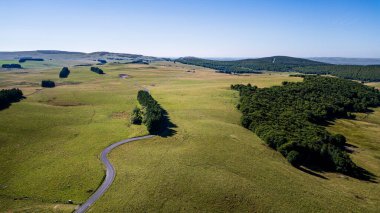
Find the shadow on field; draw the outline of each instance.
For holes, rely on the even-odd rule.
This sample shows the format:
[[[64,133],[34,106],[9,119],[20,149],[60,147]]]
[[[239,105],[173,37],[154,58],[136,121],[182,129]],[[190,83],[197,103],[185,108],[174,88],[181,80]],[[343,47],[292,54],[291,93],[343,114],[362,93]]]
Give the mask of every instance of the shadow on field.
[[[10,108],[13,103],[15,103],[19,102],[24,99],[26,99],[26,97],[25,96],[21,96],[23,97],[18,100],[12,101],[11,102],[7,101],[3,101],[1,97],[0,98],[0,111],[3,110]]]
[[[316,177],[318,177],[324,179],[329,179],[324,176],[314,172],[310,170],[300,166],[301,167],[296,167],[303,172],[308,173],[306,174],[312,175]]]
[[[376,175],[370,172],[363,168],[358,166],[355,171],[355,173],[352,177],[362,180],[374,183],[379,183],[376,180]]]
[[[320,174],[316,172],[322,173],[327,172],[335,172],[337,171],[330,166],[325,164],[319,165],[307,163],[303,164],[295,167],[298,169],[308,174],[324,179],[329,179],[324,176]],[[350,171],[346,173],[341,173],[348,177],[355,178],[359,180],[366,181],[373,183],[378,183],[376,180],[377,176],[363,168],[356,165],[355,166],[351,171]]]
[[[163,137],[170,137],[176,134],[177,131],[173,129],[177,127],[177,125],[173,123],[172,123],[170,119],[167,111],[163,109],[164,113],[164,117],[163,126],[160,132],[156,133],[156,135]]]
[[[377,178],[377,176],[369,171],[355,164],[355,168],[354,168],[350,171],[348,173],[344,173],[344,175],[361,180],[366,181],[373,183],[378,183]],[[299,168],[302,171],[312,175],[318,176],[319,174],[310,171],[323,172],[335,172],[335,170],[330,168],[329,166],[322,167],[319,165],[309,164],[305,164],[303,169]],[[334,121],[341,118],[345,119],[354,120],[359,120],[354,116],[355,117],[345,116],[341,116],[343,117],[338,117],[334,119],[324,121],[316,122],[316,124],[326,127],[335,125]],[[346,143],[344,147],[342,149],[347,153],[351,154],[355,152],[355,148],[359,148],[358,147],[352,144]],[[367,109],[361,112],[366,114],[365,118],[366,117],[370,114],[374,112],[375,111],[371,109]],[[307,170],[304,169],[307,168]]]

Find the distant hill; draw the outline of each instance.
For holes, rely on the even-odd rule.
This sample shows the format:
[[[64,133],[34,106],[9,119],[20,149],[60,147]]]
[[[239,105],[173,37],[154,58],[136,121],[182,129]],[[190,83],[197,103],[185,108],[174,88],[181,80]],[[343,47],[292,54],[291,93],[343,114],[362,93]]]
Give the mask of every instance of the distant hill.
[[[99,59],[103,59],[109,61],[132,60],[140,59],[153,61],[160,60],[159,58],[134,54],[119,53],[103,52],[95,52],[91,53],[75,52],[64,51],[52,50],[37,50],[35,51],[28,51],[6,52],[0,52],[0,60],[17,60],[21,58],[29,57],[36,58],[42,58],[46,60],[69,60],[96,61]]]
[[[253,59],[248,59],[228,61],[212,60],[204,59],[193,57],[185,57],[177,59],[176,61],[186,64],[196,65],[218,70],[219,72],[230,73],[258,73],[263,70],[274,71],[292,71],[293,68],[298,67],[311,66],[324,65],[328,65],[325,63],[319,62],[306,59],[290,57],[286,56],[272,56],[274,57],[269,57]]]
[[[181,63],[195,65],[213,69],[223,73],[259,73],[263,71],[296,72],[308,74],[328,74],[343,78],[365,81],[380,81],[380,65],[371,65],[367,66],[357,65],[338,65],[306,59],[283,56],[274,56],[262,58],[226,61],[205,59],[190,57],[185,57],[174,60]]]
[[[380,58],[353,58],[335,57],[314,57],[308,59],[312,60],[327,63],[335,64],[340,65],[380,65]]]

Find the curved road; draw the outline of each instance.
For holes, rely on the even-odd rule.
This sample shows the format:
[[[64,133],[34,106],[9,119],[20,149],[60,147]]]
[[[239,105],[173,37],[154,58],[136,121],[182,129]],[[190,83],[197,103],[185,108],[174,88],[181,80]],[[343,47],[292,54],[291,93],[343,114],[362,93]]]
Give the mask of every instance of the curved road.
[[[122,141],[112,144],[102,151],[101,156],[101,160],[106,167],[106,176],[104,181],[102,184],[90,198],[75,211],[77,213],[82,213],[86,212],[91,205],[102,196],[112,183],[115,177],[115,170],[110,162],[107,157],[107,154],[113,149],[123,144],[130,142],[154,137],[154,135],[146,135],[148,136],[144,136],[126,139]]]

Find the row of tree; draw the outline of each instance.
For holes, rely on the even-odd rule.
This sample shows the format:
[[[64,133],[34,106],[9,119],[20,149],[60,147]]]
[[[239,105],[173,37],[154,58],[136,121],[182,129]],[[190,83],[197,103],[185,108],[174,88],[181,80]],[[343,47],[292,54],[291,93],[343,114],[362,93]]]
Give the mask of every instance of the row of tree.
[[[151,133],[157,133],[161,131],[165,128],[165,111],[158,103],[149,93],[149,92],[143,90],[139,90],[141,91],[138,91],[137,99],[142,107],[143,105],[143,110],[137,109],[139,108],[134,109],[132,122],[137,123],[141,122],[141,117],[142,119],[142,123],[146,124],[147,130]]]
[[[361,176],[359,168],[353,163],[345,150],[345,137],[342,135],[333,135],[326,130],[322,124],[329,120],[341,117],[345,117],[352,118],[352,112],[366,112],[369,107],[373,107],[380,106],[380,93],[377,89],[363,85],[353,81],[330,77],[312,76],[304,76],[304,81],[296,83],[284,82],[282,86],[276,86],[269,88],[260,89],[255,86],[247,85],[232,85],[231,88],[239,91],[240,97],[240,102],[238,107],[243,114],[241,121],[243,126],[254,132],[268,144],[272,148],[280,152],[292,165],[316,166],[326,169],[331,169],[346,174],[354,176]]]
[[[97,67],[91,67],[90,71],[91,70],[93,72],[100,74],[105,74],[103,70]]]
[[[22,66],[19,64],[2,64],[2,68],[11,68],[22,69]]]
[[[59,74],[59,77],[62,78],[67,78],[70,73],[70,71],[67,67],[63,67]]]
[[[3,109],[9,107],[13,102],[17,102],[24,98],[21,90],[17,88],[12,88],[14,89],[4,89],[0,91],[0,109]]]
[[[40,58],[25,57],[23,57],[19,59],[19,63],[23,63],[27,61],[44,61],[44,59]]]

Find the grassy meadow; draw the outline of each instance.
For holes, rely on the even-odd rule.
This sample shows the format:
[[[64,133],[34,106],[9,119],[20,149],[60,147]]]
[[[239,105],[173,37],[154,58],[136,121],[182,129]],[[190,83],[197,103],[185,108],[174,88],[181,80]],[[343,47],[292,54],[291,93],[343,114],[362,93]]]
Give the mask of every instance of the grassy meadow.
[[[300,81],[300,78],[289,77],[286,73],[268,73],[242,76],[221,74],[203,68],[166,62],[147,65],[127,65],[119,64],[101,66],[106,75],[99,75],[90,71],[88,67],[73,67],[67,79],[58,79],[58,73],[61,68],[31,69],[26,72],[0,72],[0,88],[20,87],[27,98],[0,112],[0,211],[24,211],[28,212],[45,211],[70,212],[79,204],[85,201],[100,184],[105,173],[99,158],[100,152],[108,145],[129,137],[148,134],[144,126],[129,125],[129,115],[137,103],[136,94],[139,89],[147,88],[158,102],[168,111],[171,121],[177,125],[174,136],[156,138],[126,144],[113,150],[109,156],[117,172],[116,179],[104,196],[91,208],[90,212],[265,212],[346,212],[380,212],[380,184],[358,180],[334,173],[317,173],[324,178],[311,175],[294,168],[277,152],[268,148],[259,138],[239,124],[241,113],[234,107],[238,102],[238,93],[229,89],[230,84],[249,83],[262,87],[280,85],[282,81]],[[328,127],[330,131],[344,134],[353,146],[352,159],[358,164],[380,177],[380,110],[376,108],[372,114],[358,114],[356,120],[338,120]],[[44,79],[55,80],[58,86],[54,88],[41,89],[39,82]],[[129,74],[129,79],[119,79],[118,74]],[[73,200],[74,204],[67,204],[67,200]]]

